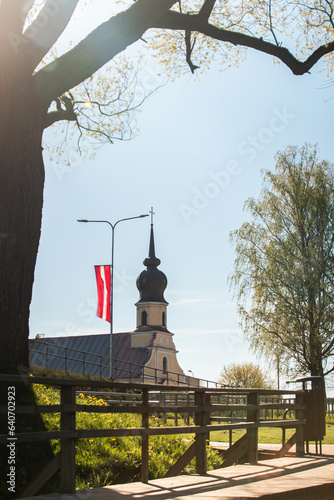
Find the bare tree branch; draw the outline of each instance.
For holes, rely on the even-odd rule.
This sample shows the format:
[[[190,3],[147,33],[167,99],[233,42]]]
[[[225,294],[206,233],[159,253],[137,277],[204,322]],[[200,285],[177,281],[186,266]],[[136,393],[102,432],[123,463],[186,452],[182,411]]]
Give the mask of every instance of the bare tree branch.
[[[191,60],[192,49],[193,50],[195,42],[195,40],[193,44],[191,44],[191,32],[187,30],[186,30],[185,34],[186,52],[186,61],[188,64],[192,73],[194,74],[195,70],[199,68],[199,66],[194,65]]]
[[[329,374],[334,371],[334,363],[333,366],[331,369],[324,373],[324,377],[325,376]]]

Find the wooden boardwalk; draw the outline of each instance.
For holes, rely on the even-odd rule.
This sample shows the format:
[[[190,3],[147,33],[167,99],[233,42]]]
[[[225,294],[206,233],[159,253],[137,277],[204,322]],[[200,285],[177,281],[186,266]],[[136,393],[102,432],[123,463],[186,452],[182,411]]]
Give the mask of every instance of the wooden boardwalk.
[[[205,475],[180,476],[149,481],[147,484],[139,483],[132,483],[88,490],[79,491],[71,495],[48,495],[40,498],[51,500],[165,500],[171,499],[178,500],[230,500],[265,499],[280,500],[334,500],[334,456],[327,455],[319,456],[309,455],[303,458],[289,457],[262,461],[255,465],[247,464],[229,467],[209,472]]]

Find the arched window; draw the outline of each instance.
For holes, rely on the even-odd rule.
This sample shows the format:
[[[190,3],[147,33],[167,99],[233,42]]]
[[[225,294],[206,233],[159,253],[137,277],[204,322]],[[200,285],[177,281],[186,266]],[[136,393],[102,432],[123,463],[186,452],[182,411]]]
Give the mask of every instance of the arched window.
[[[145,311],[143,311],[141,315],[141,325],[143,326],[147,325],[147,312]]]
[[[166,316],[165,312],[162,312],[162,326],[164,326],[165,328],[166,324]]]
[[[168,361],[166,356],[164,356],[162,362],[162,368],[163,374],[167,374],[168,370]]]

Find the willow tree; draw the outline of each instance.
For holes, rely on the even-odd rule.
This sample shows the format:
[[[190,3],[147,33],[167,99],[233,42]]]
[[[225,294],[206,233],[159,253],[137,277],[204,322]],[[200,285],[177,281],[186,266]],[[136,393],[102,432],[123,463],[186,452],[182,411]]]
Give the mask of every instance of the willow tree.
[[[61,45],[61,55],[57,57],[54,47],[64,32],[70,33],[73,15],[81,5],[84,16],[86,7],[84,0],[0,0],[0,116],[1,124],[0,147],[0,329],[1,342],[0,370],[16,372],[18,365],[28,365],[28,323],[35,264],[40,235],[43,200],[44,168],[42,153],[43,131],[55,123],[68,122],[77,128],[80,137],[87,132],[108,140],[117,126],[118,110],[109,111],[106,107],[117,99],[118,91],[112,80],[105,85],[102,102],[98,85],[88,88],[91,78],[132,44],[144,41],[173,74],[184,70],[183,63],[193,72],[200,66],[205,67],[213,56],[228,64],[238,61],[248,47],[272,56],[284,64],[296,75],[307,73],[323,57],[331,68],[334,45],[332,4],[325,0],[242,1],[194,0],[141,0],[125,2],[124,9],[103,22],[75,44]],[[83,103],[87,100],[93,104],[94,113],[87,113]]]
[[[275,171],[264,171],[264,186],[257,200],[253,198],[248,199],[245,205],[250,213],[250,222],[246,222],[230,235],[236,246],[235,272],[231,275],[231,283],[238,293],[239,309],[245,331],[254,349],[275,359],[277,352],[294,360],[300,372],[321,376],[326,375],[326,362],[334,353],[334,179],[332,167],[328,162],[319,159],[317,149],[307,144],[300,148],[290,147],[277,154]]]

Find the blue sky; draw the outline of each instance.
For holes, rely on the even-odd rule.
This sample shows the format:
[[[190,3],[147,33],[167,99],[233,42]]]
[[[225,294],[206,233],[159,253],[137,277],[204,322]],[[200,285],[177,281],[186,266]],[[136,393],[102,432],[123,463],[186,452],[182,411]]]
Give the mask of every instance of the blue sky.
[[[96,291],[93,265],[110,263],[110,228],[103,224],[80,224],[75,221],[82,218],[115,220],[147,213],[154,206],[156,255],[161,259],[160,269],[167,275],[168,281],[165,297],[168,302],[168,327],[174,334],[180,364],[185,372],[192,370],[197,377],[216,380],[224,364],[257,359],[249,351],[239,326],[234,298],[228,287],[227,276],[233,270],[234,250],[229,241],[229,232],[239,227],[248,215],[242,211],[244,202],[249,196],[257,196],[261,188],[261,169],[274,168],[274,154],[289,144],[318,143],[323,157],[332,161],[332,121],[334,88],[325,90],[321,88],[326,82],[325,73],[319,74],[320,65],[309,75],[294,77],[284,66],[273,64],[270,58],[255,52],[249,52],[247,59],[240,67],[221,71],[217,63],[198,81],[190,74],[164,86],[146,101],[137,117],[140,133],[134,140],[103,147],[92,161],[75,155],[68,170],[60,170],[45,155],[46,177],[42,234],[36,269],[30,322],[31,338],[38,333],[50,336],[109,332],[109,324],[96,317]],[[150,219],[146,218],[119,224],[115,232],[115,279],[114,328],[116,332],[133,330],[135,326],[136,278],[143,268],[142,262],[148,253]],[[161,81],[154,62],[149,62],[143,73],[143,85],[150,87]]]

